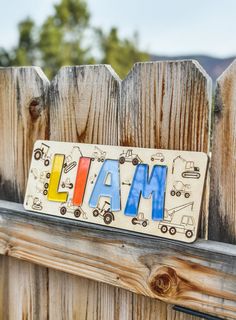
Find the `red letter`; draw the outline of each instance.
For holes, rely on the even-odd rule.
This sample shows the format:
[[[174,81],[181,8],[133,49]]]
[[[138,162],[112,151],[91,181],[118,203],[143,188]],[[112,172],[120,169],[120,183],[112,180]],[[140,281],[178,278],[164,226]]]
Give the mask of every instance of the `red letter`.
[[[90,166],[91,158],[83,157],[82,156],[79,160],[79,162],[76,179],[75,184],[73,199],[73,205],[80,206],[82,205],[84,195]]]

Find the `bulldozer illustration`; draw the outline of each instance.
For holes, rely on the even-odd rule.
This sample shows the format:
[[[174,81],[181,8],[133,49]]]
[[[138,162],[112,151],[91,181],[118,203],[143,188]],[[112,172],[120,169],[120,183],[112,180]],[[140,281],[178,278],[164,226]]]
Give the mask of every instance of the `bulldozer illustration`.
[[[191,188],[189,184],[185,184],[180,181],[175,181],[173,185],[173,187],[171,191],[170,192],[171,195],[174,196],[181,197],[179,196],[184,195],[185,198],[189,198],[191,194]]]
[[[193,210],[193,206],[194,202],[191,202],[184,204],[171,209],[165,209],[164,214],[164,220],[159,223],[158,228],[160,229],[162,233],[166,233],[169,231],[170,235],[174,236],[176,232],[180,233],[184,233],[187,238],[191,238],[193,235],[195,231],[195,224],[194,219],[192,216],[188,215],[183,215],[175,214],[178,212],[186,208],[191,207],[191,211]]]
[[[47,195],[48,191],[49,184],[50,172],[46,171],[39,172],[36,168],[32,168],[30,172],[34,177],[35,180],[37,180],[36,187],[37,192],[44,194],[42,195]]]
[[[107,201],[106,200],[102,206],[103,207],[96,207],[93,211],[93,216],[96,217],[101,217],[104,221],[104,223],[108,225],[109,224],[113,221],[115,220],[115,218],[113,212],[110,211],[110,203]]]
[[[142,161],[138,155],[137,154],[133,154],[133,150],[131,149],[126,150],[128,151],[122,151],[124,152],[120,154],[119,160],[120,164],[124,164],[126,162],[133,162],[131,163],[135,166],[142,162]]]
[[[106,156],[106,152],[102,150],[97,146],[95,146],[94,149],[94,151],[91,158],[92,161],[97,160],[99,162],[104,162]]]
[[[30,202],[32,202],[31,208],[35,210],[37,210],[41,211],[43,209],[42,202],[38,197],[34,197],[31,195],[30,194],[27,198],[26,205],[29,205]]]
[[[77,155],[79,154],[80,158],[81,157],[83,156],[81,151],[79,147],[78,146],[74,146],[71,151],[70,154],[66,156],[63,167],[64,167],[64,173],[68,173],[70,171],[75,167],[76,167],[77,163],[74,159],[74,156],[77,150]]]
[[[34,159],[37,160],[41,160],[43,161],[45,166],[47,166],[49,165],[51,160],[51,156],[48,155],[49,150],[50,148],[47,144],[43,143],[41,143],[41,147],[34,150]]]
[[[184,164],[184,170],[181,174],[183,178],[187,178],[198,179],[200,178],[200,171],[199,167],[195,167],[194,162],[192,161],[188,161],[183,158],[184,157],[178,156],[173,160],[172,167],[172,174],[174,173],[176,161],[179,160],[181,160]]]
[[[142,227],[146,227],[149,223],[149,220],[145,218],[144,214],[143,212],[139,212],[137,216],[138,217],[135,217],[131,220],[133,225],[137,225],[138,224],[144,226]]]
[[[157,153],[152,155],[151,157],[151,161],[155,161],[156,160],[157,161],[164,162],[165,158],[163,154],[159,152],[157,152]]]
[[[66,202],[62,203],[60,207],[60,211],[61,215],[65,215],[66,213],[70,213],[74,214],[75,217],[78,218],[82,215],[83,220],[88,218],[86,213],[84,211],[81,206],[74,206],[71,198],[68,202]]]

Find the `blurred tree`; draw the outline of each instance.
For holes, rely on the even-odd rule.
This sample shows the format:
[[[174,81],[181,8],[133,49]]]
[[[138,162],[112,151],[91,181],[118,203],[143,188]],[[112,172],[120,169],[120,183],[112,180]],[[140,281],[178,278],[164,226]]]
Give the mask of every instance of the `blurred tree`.
[[[130,39],[119,39],[118,32],[117,28],[112,28],[108,34],[105,34],[101,29],[97,29],[97,33],[99,42],[98,43],[100,47],[103,56],[100,63],[106,63],[111,65],[116,71],[121,78],[124,78],[131,68],[135,62],[142,61],[147,61],[151,58],[147,53],[141,52],[138,48],[138,37],[137,33]]]
[[[33,20],[29,18],[27,18],[18,24],[19,39],[17,46],[8,52],[8,51],[0,47],[0,66],[23,65],[40,65],[44,70],[48,77],[52,78],[61,66],[66,65],[70,65],[89,64],[98,62],[111,64],[112,66],[121,77],[124,77],[132,66],[134,62],[148,60],[149,56],[138,49],[138,40],[137,35],[130,39],[119,39],[117,28],[113,28],[106,34],[100,29],[94,29],[89,25],[90,14],[85,0],[61,0],[58,4],[54,5],[54,13],[45,19],[41,27],[37,28]],[[95,49],[94,44],[98,46],[101,59],[95,59],[92,55],[93,49]],[[89,43],[93,43],[93,46],[89,47]],[[93,41],[95,36],[98,41]]]

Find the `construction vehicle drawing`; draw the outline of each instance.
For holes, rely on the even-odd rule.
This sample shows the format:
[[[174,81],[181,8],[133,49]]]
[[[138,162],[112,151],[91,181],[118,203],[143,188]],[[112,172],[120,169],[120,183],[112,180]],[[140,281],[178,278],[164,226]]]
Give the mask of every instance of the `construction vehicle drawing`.
[[[159,223],[158,227],[161,231],[163,233],[167,233],[168,230],[171,236],[176,234],[176,232],[181,233],[185,233],[186,238],[190,238],[193,236],[195,229],[195,223],[193,217],[189,215],[183,215],[175,214],[178,212],[186,208],[191,207],[191,211],[193,210],[193,206],[194,202],[191,202],[184,204],[171,209],[165,209],[164,214],[164,220]]]
[[[135,166],[142,162],[142,161],[137,154],[133,154],[133,150],[131,149],[126,150],[128,151],[122,151],[124,152],[120,154],[119,160],[120,164],[124,164],[126,162],[133,162],[131,163]]]
[[[127,180],[122,181],[122,185],[132,186],[131,185],[131,184],[130,180],[127,179]]]
[[[41,143],[41,147],[34,150],[34,159],[37,160],[41,160],[43,161],[45,166],[48,166],[49,165],[51,160],[51,156],[48,155],[48,154],[50,147],[47,145],[43,143]]]
[[[183,194],[185,198],[189,198],[191,194],[191,188],[189,184],[185,184],[180,181],[175,181],[173,185],[173,187],[171,191],[170,192],[171,195],[173,196],[177,195],[175,196],[179,197]]]
[[[93,211],[93,216],[95,217],[99,217],[103,218],[105,224],[110,224],[113,220],[114,222],[115,218],[113,212],[110,211],[110,203],[107,201],[105,201],[102,207],[96,207]]]
[[[173,160],[172,165],[172,175],[174,172],[175,168],[175,164],[177,160],[181,160],[184,164],[184,170],[181,174],[183,178],[188,178],[199,179],[200,177],[199,167],[195,167],[193,161],[188,161],[181,157],[182,156],[178,156]]]
[[[152,155],[151,157],[151,161],[155,161],[156,160],[157,161],[164,162],[165,158],[163,154],[158,152],[157,153]]]
[[[142,227],[146,227],[149,223],[149,220],[144,217],[144,213],[143,212],[139,212],[136,218],[135,216],[132,220],[132,224],[134,225],[138,225],[137,224],[144,226]]]
[[[81,206],[74,206],[71,198],[68,202],[66,202],[62,203],[60,207],[60,211],[61,215],[65,215],[66,213],[70,213],[74,214],[75,217],[78,218],[82,215],[83,220],[84,219],[88,219],[87,215],[83,210]]]
[[[31,195],[27,196],[26,206],[27,205],[29,205],[29,202],[32,202],[31,208],[35,210],[37,210],[41,211],[43,209],[42,202],[38,197],[34,197]]]
[[[62,181],[61,186],[63,188],[72,189],[73,187],[73,183],[71,183],[70,178],[66,178],[66,180],[64,181]]]
[[[76,167],[77,163],[74,159],[74,155],[76,150],[80,157],[82,157],[83,156],[81,151],[79,147],[78,146],[74,146],[71,151],[69,155],[66,156],[63,167],[64,167],[64,173],[68,173],[70,171],[75,167]]]
[[[39,171],[35,168],[32,168],[30,172],[31,172],[34,177],[35,180],[38,180],[36,184],[36,188],[37,192],[44,194],[42,195],[47,195],[48,191],[49,183],[50,173],[48,171],[38,172]]]
[[[102,150],[97,146],[95,146],[94,149],[94,151],[91,157],[91,159],[92,161],[97,160],[98,162],[102,161],[100,162],[104,162],[106,156],[106,152]]]

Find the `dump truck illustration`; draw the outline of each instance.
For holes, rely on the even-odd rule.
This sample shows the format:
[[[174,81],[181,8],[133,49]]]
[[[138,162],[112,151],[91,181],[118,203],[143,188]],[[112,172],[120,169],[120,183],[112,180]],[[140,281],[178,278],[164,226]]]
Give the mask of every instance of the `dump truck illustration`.
[[[61,215],[65,215],[66,213],[70,213],[74,214],[75,217],[78,218],[82,215],[83,218],[86,219],[87,219],[87,215],[86,214],[82,208],[81,206],[77,206],[73,205],[72,199],[71,199],[67,202],[62,203],[60,207],[60,211]]]
[[[106,200],[102,206],[103,207],[96,207],[93,211],[93,216],[95,217],[99,217],[103,218],[105,224],[110,224],[113,220],[114,222],[115,218],[113,212],[111,212],[110,207],[110,203],[107,201]]]
[[[159,223],[158,227],[161,231],[162,233],[166,233],[168,232],[168,230],[171,235],[175,235],[177,231],[179,233],[184,233],[187,238],[191,238],[193,235],[195,231],[195,223],[193,217],[189,215],[185,215],[177,214],[176,213],[186,208],[191,207],[191,211],[193,210],[193,206],[194,202],[190,202],[185,204],[184,204],[171,209],[165,209],[164,216],[164,220]]]
[[[120,164],[124,164],[126,162],[132,162],[133,165],[136,165],[142,162],[142,161],[137,154],[133,154],[133,150],[131,149],[126,150],[128,151],[123,151],[122,155],[121,153],[119,159]]]
[[[164,162],[165,158],[163,154],[159,152],[157,152],[157,153],[152,155],[151,157],[151,161],[157,161]]]
[[[148,219],[146,219],[143,212],[139,212],[136,218],[135,216],[132,220],[132,224],[134,225],[138,225],[137,224],[144,226],[142,227],[146,227],[147,226],[149,222]]]
[[[64,173],[68,173],[70,171],[75,167],[76,167],[77,163],[74,159],[75,157],[76,152],[77,154],[77,159],[79,154],[80,158],[81,157],[83,156],[81,151],[79,147],[78,146],[74,146],[71,151],[69,155],[66,156],[64,163]]]
[[[50,164],[51,158],[48,154],[50,148],[47,144],[43,143],[41,143],[41,147],[34,150],[34,159],[37,160],[41,160],[43,161],[45,166],[48,166]]]
[[[104,162],[106,156],[106,152],[101,149],[97,146],[95,146],[94,149],[94,151],[91,158],[92,161],[97,160],[98,162],[102,161],[100,162]]]
[[[184,195],[185,198],[189,198],[191,194],[191,188],[189,184],[185,184],[180,181],[175,181],[173,185],[173,187],[171,191],[170,192],[171,195],[174,196],[181,197],[179,196]]]
[[[172,167],[172,174],[174,173],[175,169],[175,164],[177,160],[181,160],[183,162],[184,166],[184,170],[181,174],[183,178],[188,178],[199,179],[200,177],[199,167],[195,167],[194,162],[192,161],[188,161],[183,158],[184,157],[178,156],[173,160]]]

